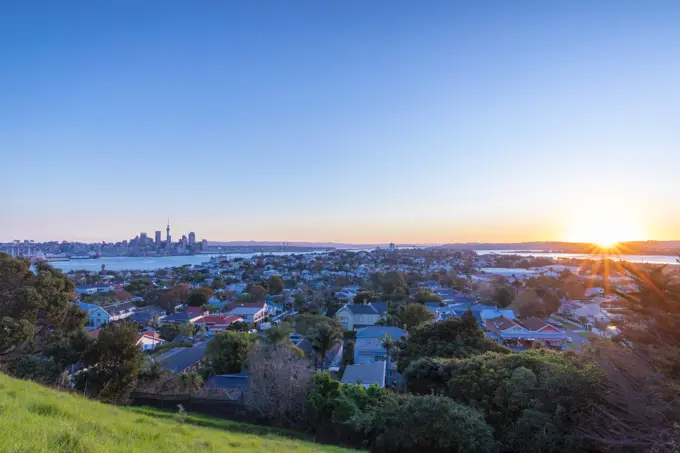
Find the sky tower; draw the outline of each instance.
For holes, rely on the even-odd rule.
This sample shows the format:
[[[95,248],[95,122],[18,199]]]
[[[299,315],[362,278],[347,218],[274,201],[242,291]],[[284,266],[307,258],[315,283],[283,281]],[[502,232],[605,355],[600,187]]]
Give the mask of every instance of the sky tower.
[[[170,232],[169,217],[166,229],[166,242],[168,247],[170,247],[172,245]]]

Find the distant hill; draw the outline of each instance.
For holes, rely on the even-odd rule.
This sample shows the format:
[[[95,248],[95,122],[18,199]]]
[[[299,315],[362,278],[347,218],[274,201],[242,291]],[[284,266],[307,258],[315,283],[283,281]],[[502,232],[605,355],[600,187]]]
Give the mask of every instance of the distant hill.
[[[354,451],[288,438],[286,431],[189,414],[183,424],[175,420],[172,414],[144,408],[120,408],[88,400],[84,398],[55,391],[28,381],[22,381],[0,374],[0,452],[29,452],[33,453],[74,452],[162,452],[183,453],[206,452],[284,452],[309,453],[314,452],[347,453]]]
[[[446,248],[462,250],[497,250],[516,251],[520,252],[527,251],[561,252],[568,253],[589,253],[598,252],[599,248],[596,244],[588,243],[562,242],[552,241],[538,241],[534,242],[510,243],[455,243],[442,245],[441,247]],[[613,251],[619,254],[642,255],[675,255],[680,254],[680,241],[632,241],[618,243]]]

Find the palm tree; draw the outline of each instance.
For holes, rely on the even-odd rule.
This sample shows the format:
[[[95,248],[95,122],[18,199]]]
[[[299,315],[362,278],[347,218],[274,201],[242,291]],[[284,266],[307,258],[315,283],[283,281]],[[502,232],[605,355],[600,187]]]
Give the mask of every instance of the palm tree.
[[[154,342],[153,346],[155,349],[156,343],[155,345],[156,338],[156,334],[159,328],[159,320],[158,315],[154,315],[151,320],[150,323],[151,328],[152,326],[152,331],[154,335]]]
[[[309,330],[306,339],[311,342],[312,347],[316,353],[316,362],[315,367],[318,369],[319,359],[321,363],[321,371],[324,371],[324,359],[327,353],[337,344],[341,341],[341,332],[329,323],[322,322],[317,324]]]
[[[394,342],[392,341],[391,336],[388,332],[383,338],[382,345],[386,352],[387,369],[389,374],[389,370],[391,370],[391,350],[394,346]]]
[[[203,384],[203,379],[199,373],[193,372],[183,372],[174,377],[174,381],[180,393],[191,393],[199,389]]]

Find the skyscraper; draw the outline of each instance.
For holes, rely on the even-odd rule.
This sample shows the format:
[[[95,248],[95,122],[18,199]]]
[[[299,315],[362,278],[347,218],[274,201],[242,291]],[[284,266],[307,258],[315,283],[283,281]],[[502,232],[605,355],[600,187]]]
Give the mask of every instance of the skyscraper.
[[[141,232],[139,237],[139,241],[138,246],[142,248],[146,246],[147,244],[147,233],[143,232]]]
[[[188,238],[188,243],[191,247],[192,246],[195,244],[196,240],[196,236],[194,232],[190,232]]]
[[[161,234],[162,234],[160,230],[156,231],[155,232],[155,244],[158,248],[160,246],[161,240]]]
[[[168,247],[172,245],[171,237],[170,232],[169,217],[166,229],[166,243]]]

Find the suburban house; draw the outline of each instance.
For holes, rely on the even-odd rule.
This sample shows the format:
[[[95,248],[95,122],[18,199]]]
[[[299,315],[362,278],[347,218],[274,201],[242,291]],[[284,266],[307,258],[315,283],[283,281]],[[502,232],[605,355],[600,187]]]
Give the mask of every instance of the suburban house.
[[[373,362],[374,363],[348,365],[345,369],[340,383],[357,384],[367,387],[374,384],[380,387],[385,387],[387,376],[386,370],[387,366],[385,361]]]
[[[166,311],[160,307],[154,306],[150,306],[139,309],[126,318],[127,319],[135,322],[141,326],[145,326],[153,321],[154,317],[160,322],[166,317]]]
[[[364,327],[371,326],[377,323],[380,318],[387,312],[387,302],[372,302],[367,304],[347,304],[342,307],[336,312],[335,317],[346,330],[358,330]]]
[[[261,302],[235,302],[230,305],[227,314],[233,316],[237,316],[243,318],[244,322],[257,324],[263,321],[267,313],[267,304],[263,301]]]
[[[111,321],[110,316],[103,308],[95,304],[91,304],[80,302],[73,304],[86,311],[88,316],[87,325],[88,330],[92,330],[97,329],[103,325],[108,323]]]
[[[87,295],[106,292],[110,292],[115,290],[114,286],[106,285],[79,285],[75,287],[75,291],[79,294],[83,294]]]
[[[114,321],[121,320],[126,318],[136,311],[137,307],[131,302],[124,302],[120,303],[109,305],[102,308],[108,313],[110,317],[110,321]]]
[[[243,318],[236,316],[228,315],[230,316],[206,315],[191,321],[195,324],[204,326],[206,329],[206,334],[210,336],[215,333],[226,331],[230,324],[236,322],[242,322]]]
[[[199,362],[204,358],[205,354],[206,344],[204,343],[189,347],[176,348],[169,351],[156,358],[162,365],[165,369],[173,373],[179,373],[183,371],[198,370]]]
[[[181,323],[189,323],[190,321],[190,316],[185,313],[180,312],[178,313],[173,313],[164,317],[161,321],[161,324],[172,323],[178,322]]]
[[[157,332],[145,331],[138,336],[137,345],[141,346],[143,351],[153,350],[156,346],[166,343]]]
[[[389,326],[372,326],[361,329],[357,332],[354,353],[354,364],[360,364],[371,363],[386,360],[387,356],[387,351],[383,345],[385,340],[388,335],[391,341],[397,340],[407,335],[405,331],[397,327]]]
[[[487,319],[485,324],[487,337],[495,340],[500,344],[506,345],[514,351],[519,351],[531,348],[535,345],[539,345],[559,349],[563,349],[567,340],[567,335],[552,325],[543,320],[533,317],[522,320],[509,319],[503,316],[495,318]]]

